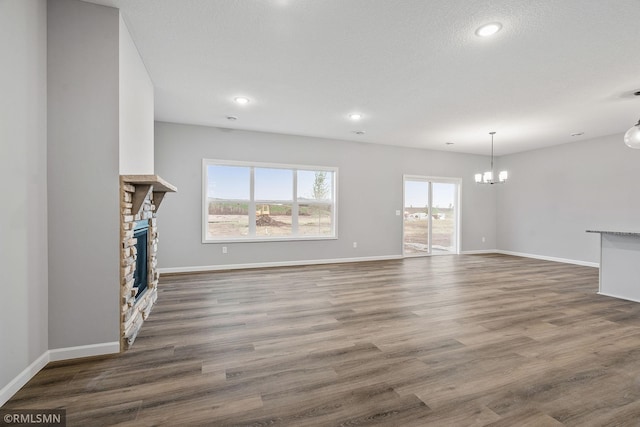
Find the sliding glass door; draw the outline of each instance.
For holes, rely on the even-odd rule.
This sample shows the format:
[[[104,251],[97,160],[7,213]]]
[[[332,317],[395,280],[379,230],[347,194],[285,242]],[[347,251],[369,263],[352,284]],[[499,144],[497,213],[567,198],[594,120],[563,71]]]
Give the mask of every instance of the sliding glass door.
[[[405,175],[404,183],[403,256],[417,256],[441,254],[457,254],[459,249],[459,203],[460,179],[439,178]]]
[[[405,176],[404,185],[404,199],[403,240],[403,255],[408,256],[426,254],[430,254],[430,222],[428,219],[430,200],[430,187],[429,182],[414,178],[410,179]]]

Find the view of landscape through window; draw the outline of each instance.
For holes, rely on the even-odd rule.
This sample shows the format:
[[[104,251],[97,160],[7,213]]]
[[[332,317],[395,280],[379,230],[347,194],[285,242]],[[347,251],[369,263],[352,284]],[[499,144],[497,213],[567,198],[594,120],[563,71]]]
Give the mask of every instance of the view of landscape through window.
[[[457,184],[445,182],[434,182],[424,179],[405,179],[404,198],[404,239],[403,246],[405,255],[414,255],[434,253],[455,253],[457,242],[456,218]],[[431,207],[429,207],[430,193],[431,191]]]
[[[216,163],[210,160],[205,166],[206,182],[206,240],[301,238],[335,237],[335,170],[304,167],[264,167],[260,165]]]

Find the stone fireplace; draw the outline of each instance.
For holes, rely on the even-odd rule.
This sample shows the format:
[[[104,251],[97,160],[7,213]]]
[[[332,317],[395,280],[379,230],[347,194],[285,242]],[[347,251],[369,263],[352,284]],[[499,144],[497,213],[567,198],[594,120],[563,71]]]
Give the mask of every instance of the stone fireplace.
[[[121,303],[121,350],[126,350],[132,345],[144,321],[148,316],[157,298],[157,289],[159,274],[156,267],[157,263],[158,233],[156,221],[156,213],[166,193],[178,191],[175,187],[156,175],[122,175],[120,179],[121,267],[120,271]]]

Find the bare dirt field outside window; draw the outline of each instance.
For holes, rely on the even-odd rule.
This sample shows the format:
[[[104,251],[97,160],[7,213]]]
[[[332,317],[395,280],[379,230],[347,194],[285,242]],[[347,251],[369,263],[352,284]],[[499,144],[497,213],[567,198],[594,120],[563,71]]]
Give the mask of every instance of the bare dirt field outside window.
[[[208,217],[208,224],[207,237],[211,239],[219,239],[239,237],[247,237],[249,233],[249,217],[247,208],[242,209],[238,212],[231,213],[213,212],[223,210],[212,203]],[[290,205],[272,205],[262,205],[256,213],[256,237],[284,237],[293,236],[293,225]],[[298,228],[296,236],[311,237],[315,236],[328,237],[333,234],[332,218],[330,205],[306,205],[300,207],[300,213],[298,217]]]
[[[404,226],[404,250],[406,255],[414,255],[428,252],[428,216],[424,213],[405,211]],[[455,221],[453,209],[441,209],[436,213],[435,211],[432,221],[432,253],[445,253],[453,251],[455,247],[454,237]]]

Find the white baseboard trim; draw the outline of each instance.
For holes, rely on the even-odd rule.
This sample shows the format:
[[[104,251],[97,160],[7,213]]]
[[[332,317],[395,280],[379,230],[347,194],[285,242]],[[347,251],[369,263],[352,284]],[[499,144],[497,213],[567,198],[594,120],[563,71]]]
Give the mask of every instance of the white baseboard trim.
[[[16,377],[0,390],[0,407],[3,405],[16,393],[32,378],[43,368],[44,368],[49,361],[49,352],[47,351],[39,357],[19,374]]]
[[[495,254],[496,253],[507,255],[517,256],[550,261],[564,263],[598,268],[600,263],[592,262],[554,257],[532,254],[500,250],[495,250]]]
[[[403,255],[391,255],[385,256],[327,259],[273,262],[213,265],[158,268],[159,274],[203,272],[212,271],[264,268],[330,264],[389,260],[402,259]],[[483,254],[490,254],[494,253],[508,255],[551,261],[598,268],[600,263],[539,255],[494,249],[487,249],[485,250],[475,250],[461,251],[462,255]]]
[[[112,354],[120,352],[120,342],[110,342],[108,343],[104,343],[89,345],[73,347],[54,349],[49,351],[50,358],[49,359],[50,362],[72,359],[95,356]]]
[[[636,302],[640,302],[640,300],[636,299],[633,299],[628,297],[624,297],[613,294],[608,293],[604,293],[599,291],[600,292],[597,292],[598,295],[602,295],[604,296],[611,297],[628,301]]]
[[[120,352],[120,342],[112,342],[90,345],[56,349],[46,351],[5,386],[0,391],[0,406],[4,405],[17,392],[31,379],[50,362],[79,358],[111,354]]]
[[[307,265],[317,265],[343,263],[378,261],[401,259],[404,258],[400,255],[391,255],[387,256],[362,257],[352,258],[342,258],[332,259],[310,260],[289,261],[275,262],[253,263],[218,265],[195,266],[160,268],[157,269],[160,274],[201,272],[212,271],[261,268],[276,267],[302,266]]]

